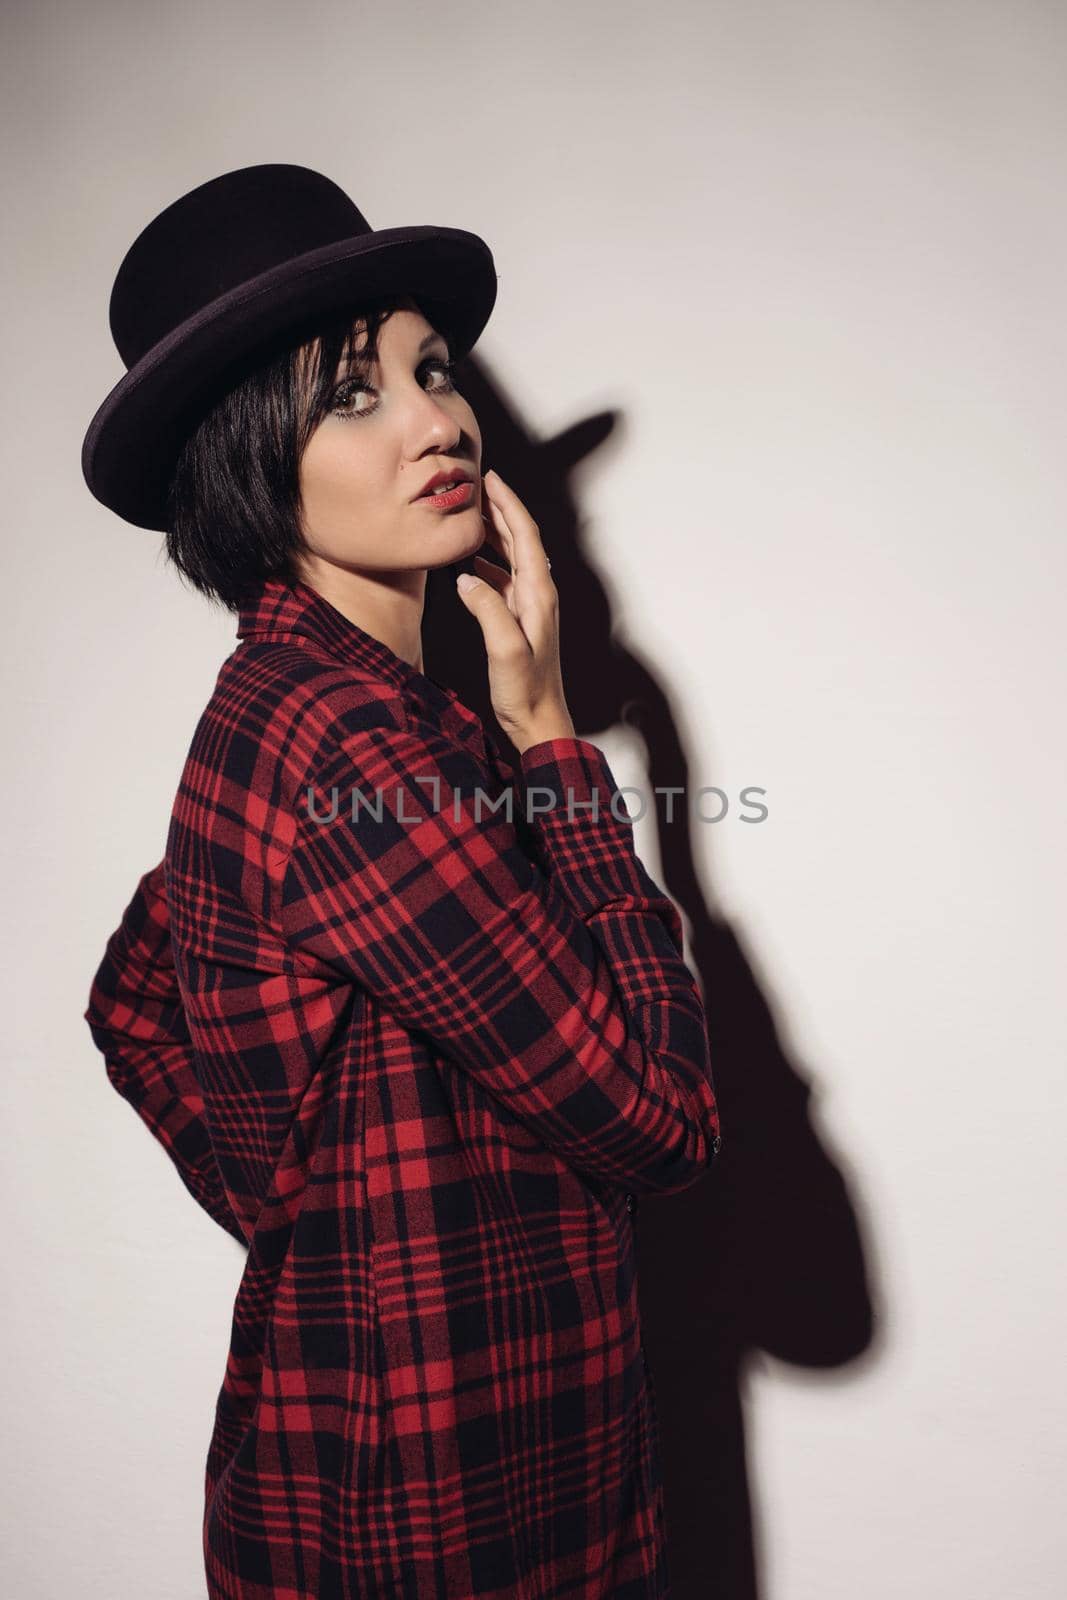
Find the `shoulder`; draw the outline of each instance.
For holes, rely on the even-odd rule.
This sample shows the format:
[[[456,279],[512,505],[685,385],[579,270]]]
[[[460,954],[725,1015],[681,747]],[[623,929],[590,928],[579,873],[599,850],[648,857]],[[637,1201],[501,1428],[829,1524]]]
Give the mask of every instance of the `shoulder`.
[[[339,748],[376,730],[384,736],[406,734],[412,722],[402,689],[391,683],[300,645],[271,641],[253,641],[239,646],[224,662],[194,738],[194,747],[208,740],[216,766],[224,752],[243,745],[262,780],[281,767],[289,780],[298,784]]]

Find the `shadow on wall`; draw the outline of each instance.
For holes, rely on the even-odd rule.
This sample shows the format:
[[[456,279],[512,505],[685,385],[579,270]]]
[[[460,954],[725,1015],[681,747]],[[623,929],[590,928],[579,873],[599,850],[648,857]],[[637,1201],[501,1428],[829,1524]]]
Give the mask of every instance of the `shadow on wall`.
[[[659,1414],[673,1600],[762,1600],[757,1533],[767,1536],[756,1498],[758,1473],[748,1471],[743,1404],[747,1367],[763,1353],[803,1369],[830,1370],[876,1354],[872,1301],[860,1226],[845,1179],[809,1119],[810,1082],[786,1056],[765,991],[769,990],[732,928],[705,905],[684,807],[677,807],[672,825],[659,831],[663,883],[690,921],[690,954],[705,989],[710,1048],[723,1131],[723,1149],[707,1178],[677,1196],[642,1196],[637,1239],[640,1304],[645,1346]],[[514,487],[540,528],[560,594],[561,666],[575,728],[589,737],[623,723],[639,730],[647,749],[647,785],[688,785],[688,764],[665,684],[613,634],[609,596],[583,551],[582,522],[568,479],[572,468],[609,437],[618,419],[613,411],[587,418],[548,442],[533,440],[481,360],[472,356],[457,364],[457,383],[474,408],[483,435],[483,467],[492,466]],[[452,687],[483,720],[505,757],[517,765],[518,756],[491,712],[480,629],[453,590],[460,562],[428,573],[423,632],[425,670]]]

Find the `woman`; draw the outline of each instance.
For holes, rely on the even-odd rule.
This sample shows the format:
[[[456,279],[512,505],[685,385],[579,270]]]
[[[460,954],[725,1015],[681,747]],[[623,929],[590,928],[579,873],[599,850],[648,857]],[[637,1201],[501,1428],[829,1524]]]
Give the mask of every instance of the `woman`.
[[[453,371],[486,322],[496,293],[490,255],[476,237],[448,229],[371,230],[341,190],[302,168],[266,166],[215,179],[158,217],[126,257],[112,299],[112,325],[130,370],[92,424],[82,462],[93,493],[137,526],[166,528],[168,552],[184,576],[238,614],[237,638],[195,732],[173,807],[165,858],[142,878],[96,974],[86,1016],[111,1078],[169,1150],[191,1192],[248,1250],[206,1466],[204,1558],[212,1598],[664,1596],[668,1580],[655,1402],[641,1347],[632,1220],[638,1193],[681,1191],[710,1166],[720,1142],[701,996],[686,964],[679,913],[642,866],[604,753],[573,731],[558,665],[558,599],[537,527],[516,493],[481,465],[481,433]],[[420,627],[427,570],[470,559],[478,572],[462,598],[482,629],[494,713],[520,755],[517,774],[458,695],[423,672]],[[441,473],[463,484],[427,498]]]

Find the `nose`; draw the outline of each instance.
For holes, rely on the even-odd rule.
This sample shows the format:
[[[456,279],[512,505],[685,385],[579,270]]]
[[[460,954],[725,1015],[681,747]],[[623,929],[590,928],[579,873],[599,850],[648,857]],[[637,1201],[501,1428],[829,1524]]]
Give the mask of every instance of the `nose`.
[[[419,386],[416,390],[413,405],[413,435],[417,445],[421,441],[420,449],[416,453],[425,453],[430,447],[442,450],[454,447],[463,435],[461,421],[442,403],[443,397],[431,393]]]

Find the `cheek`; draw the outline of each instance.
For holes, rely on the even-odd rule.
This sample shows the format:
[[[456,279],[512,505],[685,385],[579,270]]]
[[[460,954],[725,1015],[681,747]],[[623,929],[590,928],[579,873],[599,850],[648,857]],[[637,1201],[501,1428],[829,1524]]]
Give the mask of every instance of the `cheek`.
[[[466,432],[474,443],[478,459],[481,457],[482,439],[475,412],[468,402],[464,401],[463,410],[462,424]]]
[[[301,496],[310,516],[316,511],[321,515],[354,505],[366,499],[373,486],[371,479],[371,465],[356,441],[345,434],[345,428],[359,424],[341,424],[335,427],[323,426],[315,433],[303,456],[300,469]]]

